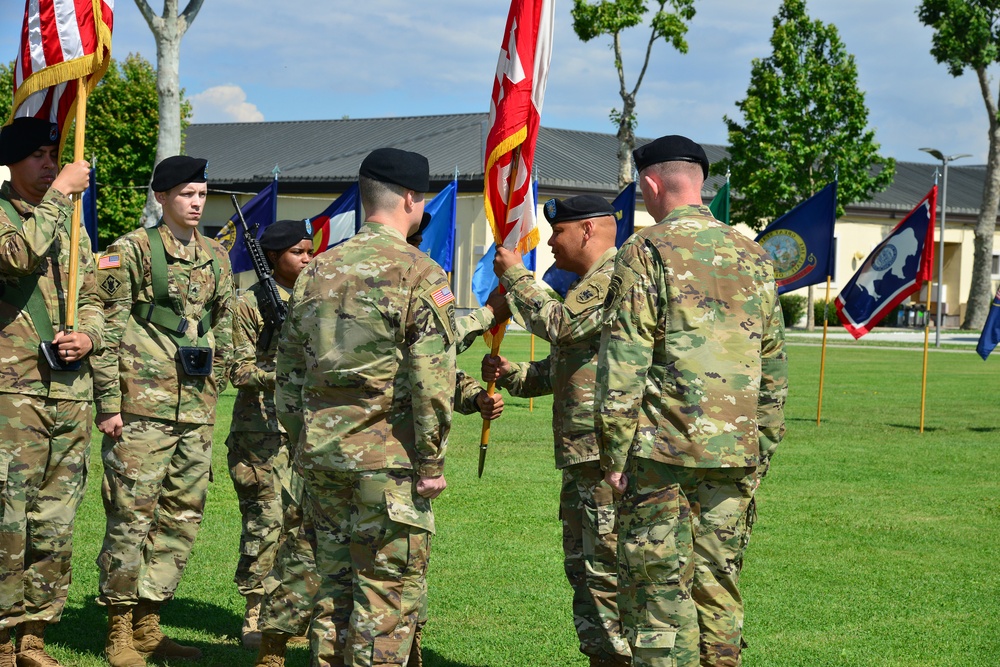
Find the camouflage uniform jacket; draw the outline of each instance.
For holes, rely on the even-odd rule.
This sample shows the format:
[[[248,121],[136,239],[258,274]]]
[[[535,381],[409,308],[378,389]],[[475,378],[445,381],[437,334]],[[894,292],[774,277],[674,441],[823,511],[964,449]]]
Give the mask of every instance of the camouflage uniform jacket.
[[[105,302],[106,348],[93,362],[97,412],[102,413],[124,413],[161,420],[197,424],[214,424],[217,393],[224,389],[232,352],[233,279],[227,252],[218,242],[195,232],[189,245],[181,244],[161,220],[156,228],[162,239],[167,260],[168,290],[175,312],[188,320],[189,345],[197,345],[197,326],[207,311],[211,312],[211,328],[207,334],[207,344],[214,349],[213,375],[193,378],[184,374],[177,356],[178,343],[158,326],[131,316],[134,302],[152,303],[154,299],[151,277],[151,251],[146,231],[140,228],[121,237],[103,253],[97,274],[98,291]],[[212,267],[213,254],[220,270],[218,285]]]
[[[604,303],[613,270],[616,250],[613,246],[603,253],[586,274],[573,285],[562,302],[552,295],[522,266],[511,267],[500,280],[508,292],[515,319],[534,334],[550,342],[550,355],[543,360],[529,363],[511,363],[511,371],[498,379],[498,385],[507,389],[512,395],[526,397],[553,393],[553,423],[556,467],[560,469],[571,465],[599,459],[599,453],[594,428],[594,392]]]
[[[470,348],[477,338],[496,324],[492,311],[486,306],[473,310],[467,315],[456,319],[456,353],[460,354]],[[456,373],[456,388],[454,400],[454,409],[461,414],[466,415],[479,413],[479,407],[475,400],[480,392],[486,390],[475,378],[458,369]]]
[[[757,466],[772,453],[784,434],[783,404],[787,393],[787,367],[782,316],[770,260],[762,248],[744,235],[714,219],[706,206],[680,206],[660,223],[637,232],[620,250],[606,303],[598,370],[597,421],[604,470],[623,472],[628,454],[680,466],[701,468]]]
[[[103,309],[95,287],[94,264],[88,236],[81,226],[79,246],[79,291],[76,330],[88,335],[93,344],[93,351],[76,372],[53,372],[39,353],[40,337],[26,309],[0,299],[0,357],[3,363],[0,373],[0,392],[47,397],[54,399],[89,401],[93,399],[93,386],[89,359],[103,346]],[[36,289],[41,293],[55,331],[61,328],[66,309],[72,204],[67,197],[51,187],[36,208],[28,204],[5,182],[0,188],[0,197],[11,203],[22,219],[22,230],[18,230],[0,207],[0,288],[14,292],[21,281],[33,274],[38,274]]]
[[[442,269],[389,226],[368,222],[354,237],[318,256],[303,271],[295,285],[278,346],[276,374],[276,405],[278,417],[290,437],[297,470],[354,471],[385,469],[415,469],[422,477],[442,474],[455,390],[455,320],[453,298]]]
[[[234,405],[230,432],[264,432],[279,433],[284,432],[276,418],[274,402],[275,376],[275,358],[279,331],[274,331],[266,349],[261,347],[261,335],[264,329],[264,320],[258,304],[265,293],[262,284],[258,282],[237,298],[233,329],[234,358],[230,378],[231,383],[239,389]],[[290,296],[290,290],[275,282],[282,300],[287,302]]]

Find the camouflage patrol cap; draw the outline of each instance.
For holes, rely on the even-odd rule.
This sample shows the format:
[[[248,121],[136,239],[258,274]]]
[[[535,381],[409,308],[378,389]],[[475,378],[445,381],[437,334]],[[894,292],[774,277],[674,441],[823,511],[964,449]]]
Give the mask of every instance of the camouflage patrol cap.
[[[636,168],[640,172],[648,166],[664,162],[677,161],[683,161],[701,164],[704,179],[707,179],[710,163],[702,146],[687,138],[679,135],[668,135],[654,140],[633,150],[633,158]]]
[[[413,191],[423,193],[429,191],[429,163],[426,157],[421,154],[390,147],[375,149],[363,161],[359,170],[359,176],[369,178],[376,181],[397,185]]]
[[[207,183],[207,159],[179,155],[166,158],[156,165],[151,184],[151,190],[155,192],[166,192],[180,184],[189,183]]]
[[[268,251],[282,251],[296,245],[303,240],[313,240],[312,232],[310,224],[303,220],[280,220],[268,226],[263,232],[258,240],[262,249]]]
[[[46,119],[31,117],[19,117],[0,131],[0,165],[12,165],[26,158],[43,146],[51,146],[58,145],[60,136],[58,125]]]
[[[600,196],[584,194],[561,200],[554,198],[547,201],[544,206],[544,214],[549,223],[553,225],[565,222],[615,215],[615,208]]]

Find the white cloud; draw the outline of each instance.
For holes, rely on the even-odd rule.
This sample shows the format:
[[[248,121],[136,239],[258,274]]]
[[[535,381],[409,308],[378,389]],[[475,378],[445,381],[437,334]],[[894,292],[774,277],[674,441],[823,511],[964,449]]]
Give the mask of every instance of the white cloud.
[[[247,102],[247,95],[239,85],[219,85],[207,89],[190,97],[193,108],[193,121],[201,123],[216,122],[260,122],[264,120],[264,115],[254,104]]]

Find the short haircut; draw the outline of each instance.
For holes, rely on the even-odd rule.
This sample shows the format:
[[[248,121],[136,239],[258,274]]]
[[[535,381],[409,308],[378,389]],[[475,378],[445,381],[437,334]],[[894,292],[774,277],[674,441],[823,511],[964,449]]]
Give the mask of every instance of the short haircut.
[[[407,191],[404,187],[361,176],[359,180],[359,187],[361,200],[366,213],[371,213],[377,211],[390,211],[396,208],[400,199],[404,196]]]
[[[703,173],[701,164],[692,162],[676,160],[657,163],[648,167],[643,171],[651,171],[656,173],[663,182],[673,178],[682,177],[689,178],[698,183],[703,183],[705,179]]]

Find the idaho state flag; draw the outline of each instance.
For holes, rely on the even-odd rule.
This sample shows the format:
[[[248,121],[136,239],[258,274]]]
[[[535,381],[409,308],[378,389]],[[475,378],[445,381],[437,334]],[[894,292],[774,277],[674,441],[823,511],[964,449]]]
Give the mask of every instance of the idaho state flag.
[[[250,233],[258,240],[265,229],[276,220],[277,206],[277,179],[273,179],[271,183],[240,208]],[[235,213],[215,237],[228,250],[233,274],[254,270],[252,260],[245,246],[243,233],[238,222],[238,217]]]
[[[836,221],[837,185],[835,181],[775,220],[755,239],[771,256],[779,294],[822,282],[832,274],[834,227]]]
[[[993,301],[986,321],[976,348],[978,353],[985,361],[1000,341],[1000,291],[999,289]]]
[[[871,253],[837,297],[836,306],[839,318],[847,330],[857,339],[866,334],[894,308],[906,298],[920,289],[923,282],[933,278],[934,231],[937,189],[936,184],[928,194]]]

